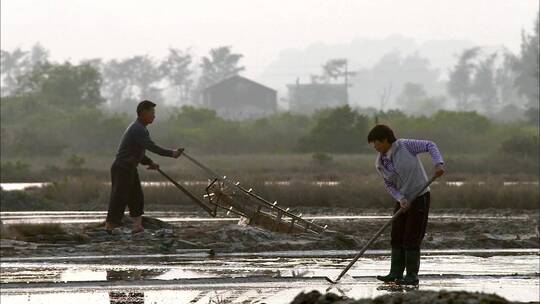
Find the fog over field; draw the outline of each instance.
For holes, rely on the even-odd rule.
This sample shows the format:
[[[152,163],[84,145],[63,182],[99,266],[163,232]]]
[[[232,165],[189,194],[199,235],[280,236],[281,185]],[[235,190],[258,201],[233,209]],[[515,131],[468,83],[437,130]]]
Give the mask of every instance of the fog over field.
[[[332,58],[346,58],[349,62],[349,70],[353,71],[373,68],[386,54],[397,53],[404,57],[416,55],[429,61],[429,68],[437,70],[436,80],[423,84],[429,95],[444,95],[444,89],[433,81],[448,79],[448,72],[455,64],[458,56],[464,49],[479,46],[487,53],[504,50],[515,53],[519,51],[522,31],[531,32],[538,7],[537,1],[418,1],[397,2],[393,1],[342,1],[338,4],[322,1],[265,2],[253,1],[202,1],[192,2],[161,1],[160,5],[128,1],[115,1],[111,3],[57,0],[44,3],[32,1],[2,1],[1,45],[3,50],[28,49],[37,41],[49,50],[51,59],[57,61],[69,60],[75,63],[85,59],[100,58],[104,60],[127,58],[138,55],[146,55],[158,58],[166,57],[169,48],[188,50],[196,59],[204,56],[209,49],[221,46],[232,46],[235,52],[242,54],[243,75],[278,91],[281,107],[289,108],[286,84],[294,84],[298,78],[303,83],[310,82],[312,74],[320,73],[320,66]],[[393,87],[390,105],[397,108],[396,100],[406,80],[392,79],[362,86],[366,80],[352,78],[351,103],[357,107],[380,106],[378,93],[393,81]],[[179,101],[170,91],[166,103],[180,105],[189,101]],[[408,82],[418,82],[422,79],[412,78]],[[364,93],[366,86],[373,91]]]
[[[538,0],[326,0],[263,1],[255,0],[140,1],[136,0],[1,0],[0,9],[0,303],[126,303],[220,303],[351,303],[355,297],[359,303],[532,303],[540,298],[539,252],[540,92],[540,10]]]

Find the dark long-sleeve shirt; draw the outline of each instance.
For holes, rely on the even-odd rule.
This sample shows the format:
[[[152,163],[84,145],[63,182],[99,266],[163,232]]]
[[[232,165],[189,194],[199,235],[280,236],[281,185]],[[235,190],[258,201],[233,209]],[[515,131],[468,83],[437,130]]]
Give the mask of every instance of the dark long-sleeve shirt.
[[[155,144],[151,139],[148,131],[145,125],[137,119],[127,128],[122,137],[116,156],[116,161],[123,164],[135,167],[140,163],[144,165],[148,165],[152,163],[152,160],[145,155],[145,150],[148,150],[154,153],[164,156],[172,157],[174,151],[163,148]]]

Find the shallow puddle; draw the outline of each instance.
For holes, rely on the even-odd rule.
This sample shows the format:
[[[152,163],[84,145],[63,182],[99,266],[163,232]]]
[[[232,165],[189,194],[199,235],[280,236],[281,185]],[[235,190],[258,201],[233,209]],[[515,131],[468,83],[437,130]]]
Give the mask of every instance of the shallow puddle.
[[[214,258],[166,259],[140,257],[129,259],[103,259],[95,263],[84,263],[80,260],[36,261],[17,262],[4,260],[1,264],[1,303],[67,303],[76,298],[78,304],[93,303],[252,303],[256,302],[273,303],[290,303],[298,293],[315,289],[323,292],[330,287],[335,293],[357,298],[375,297],[390,292],[375,280],[374,276],[388,272],[389,262],[387,255],[371,254],[359,260],[340,284],[332,286],[324,280],[325,275],[334,279],[350,260],[338,257],[340,252],[319,255],[312,253],[308,258],[297,253],[275,252],[262,257],[257,255],[247,256],[231,254]],[[494,251],[484,256],[464,254],[446,254],[442,252],[425,252],[421,268],[421,290],[461,290],[494,293],[513,301],[539,301],[539,251],[533,250]],[[348,256],[350,252],[340,253]]]
[[[17,212],[0,212],[0,217],[4,224],[17,224],[24,223],[31,224],[48,223],[71,224],[81,224],[98,223],[103,222],[106,216],[106,211],[53,211],[45,212],[37,211],[27,212],[23,211]],[[153,217],[169,223],[198,222],[238,222],[239,217],[212,217],[202,216],[194,212],[150,212],[145,212],[145,216]],[[536,214],[497,215],[489,214],[451,214],[447,213],[441,214],[434,213],[430,215],[430,220],[455,220],[466,221],[489,220],[529,220],[531,217],[535,219]],[[370,220],[388,220],[392,216],[384,214],[350,215],[352,214],[340,215],[311,215],[307,214],[302,217],[307,220],[323,221]]]
[[[53,184],[49,182],[21,182],[23,183],[12,182],[8,183],[0,183],[0,187],[5,191],[19,191],[34,188],[41,188]],[[169,182],[159,181],[144,181],[141,183],[143,187],[174,187]],[[538,186],[539,182],[537,181],[506,181],[501,183],[502,186],[508,186],[525,185]],[[309,184],[321,187],[332,187],[339,186],[341,182],[339,181],[310,181]],[[473,183],[461,181],[445,181],[444,184],[448,186],[453,186],[460,187],[464,185],[471,184],[482,186],[487,183],[483,181]],[[209,182],[202,180],[189,180],[187,181],[177,181],[181,184],[188,186],[207,186]],[[279,186],[286,187],[294,185],[291,181],[264,181],[264,185],[269,186]],[[436,181],[432,184],[441,184],[441,182]],[[102,184],[110,185],[110,182],[105,182]]]

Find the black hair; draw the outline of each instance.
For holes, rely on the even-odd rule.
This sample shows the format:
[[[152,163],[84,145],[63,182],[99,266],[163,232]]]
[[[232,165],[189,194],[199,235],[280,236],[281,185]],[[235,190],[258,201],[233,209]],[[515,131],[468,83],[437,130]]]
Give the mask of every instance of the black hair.
[[[143,100],[137,105],[137,109],[136,109],[138,117],[139,116],[140,116],[144,110],[145,111],[150,110],[156,106],[156,104],[148,100]]]
[[[390,144],[396,141],[396,138],[392,129],[386,125],[382,124],[379,124],[372,128],[367,137],[368,143],[374,142],[375,140],[382,141],[386,138]]]

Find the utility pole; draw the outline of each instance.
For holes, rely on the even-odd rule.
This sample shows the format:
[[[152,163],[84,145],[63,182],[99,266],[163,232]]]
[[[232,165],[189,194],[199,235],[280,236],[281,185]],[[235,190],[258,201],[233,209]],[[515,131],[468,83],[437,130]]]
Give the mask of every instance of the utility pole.
[[[353,85],[349,84],[349,76],[353,76],[356,75],[356,72],[349,72],[348,67],[348,59],[343,59],[344,63],[344,67],[345,69],[343,74],[344,78],[345,92],[345,98],[346,104],[349,104],[349,99],[348,88]]]
[[[348,61],[346,58],[345,63],[345,75],[344,79],[345,83],[345,102],[347,106],[349,104],[348,87],[349,87],[348,82]]]

